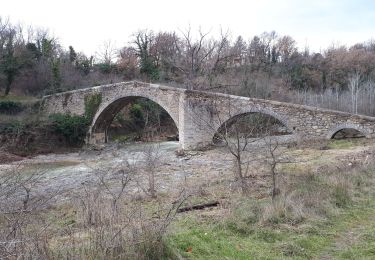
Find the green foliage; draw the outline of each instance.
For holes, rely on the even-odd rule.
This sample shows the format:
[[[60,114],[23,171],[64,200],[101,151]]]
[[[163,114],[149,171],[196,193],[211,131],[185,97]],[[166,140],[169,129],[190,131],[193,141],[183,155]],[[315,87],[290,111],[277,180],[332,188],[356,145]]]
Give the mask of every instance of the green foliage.
[[[141,104],[133,104],[131,108],[130,109],[130,117],[133,122],[137,127],[142,128],[144,127],[144,117],[143,110]]]
[[[95,65],[98,70],[102,73],[105,74],[109,74],[115,72],[117,72],[117,68],[116,64],[104,63],[100,63]]]
[[[140,98],[138,102],[136,102],[142,106],[142,110],[149,115],[149,120],[154,124],[158,123],[159,120],[165,120],[171,116],[158,104],[153,101],[146,98]]]
[[[60,60],[58,59],[52,63],[52,88],[57,92],[61,91],[60,90],[61,85],[62,81],[60,69]]]
[[[26,49],[29,53],[30,54],[32,59],[34,59],[39,60],[41,56],[42,55],[40,51],[36,45],[37,44],[33,43],[30,42],[26,44]]]
[[[119,142],[120,143],[125,143],[132,140],[132,137],[131,137],[127,135],[119,135],[121,136],[117,136],[113,139]]]
[[[82,116],[66,114],[55,114],[50,116],[49,118],[53,125],[55,132],[64,136],[71,145],[80,144],[83,142],[89,126],[102,101],[102,97],[100,93],[95,93],[85,97],[85,114]]]
[[[73,115],[67,114],[52,114],[49,118],[52,124],[53,128],[56,133],[64,136],[68,142],[70,144],[74,145],[83,143],[85,137],[88,129],[89,124],[89,120],[84,116]]]
[[[160,72],[158,68],[154,63],[151,58],[152,57],[147,56],[145,57],[141,57],[141,59],[140,72],[147,75],[151,80],[158,80],[160,77]]]
[[[74,63],[72,62],[76,61],[77,57],[77,55],[73,47],[71,46],[69,46],[69,58],[70,62]]]
[[[360,141],[362,140],[358,139],[340,139],[334,140],[336,139],[332,139],[327,146],[328,148],[333,149],[348,149],[352,147],[354,147],[359,144],[361,145]]]
[[[162,136],[162,133],[173,133],[175,124],[169,114],[158,104],[146,98],[138,98],[128,103],[125,108],[120,111],[114,118],[112,126],[110,129],[111,133],[110,132],[111,139],[117,139],[116,136],[125,134],[129,136],[130,140],[139,140],[143,138],[154,138],[154,136]],[[121,126],[121,129],[118,127]]]
[[[89,58],[88,58],[85,56],[80,56],[75,60],[75,64],[76,68],[80,70],[84,75],[88,75],[93,66],[93,56],[92,56]],[[99,84],[95,84],[93,85],[97,85]]]
[[[22,111],[23,111],[24,107],[23,106],[20,102],[17,102],[9,100],[3,100],[5,101],[0,101],[0,114],[16,114]]]
[[[294,88],[299,89],[303,89],[307,87],[307,80],[306,76],[304,72],[304,68],[302,66],[298,65],[294,67],[293,67],[289,73],[290,73],[291,84]]]
[[[0,134],[16,134],[21,132],[25,129],[25,125],[22,123],[18,121],[17,121],[9,123],[0,125]]]
[[[97,111],[102,101],[102,95],[99,93],[94,93],[90,95],[85,97],[85,116],[88,122],[91,122]]]
[[[54,39],[49,39],[45,37],[43,37],[39,43],[38,41],[38,44],[43,58],[44,57],[46,59],[53,59],[54,57],[54,48],[56,47],[55,44]]]
[[[160,72],[154,57],[151,53],[150,49],[152,45],[153,37],[152,33],[142,32],[141,32],[136,35],[135,43],[137,47],[137,55],[140,59],[140,71],[141,73],[146,75],[149,79],[154,80],[158,80],[160,77]]]
[[[14,28],[9,28],[7,36],[2,39],[4,43],[2,47],[0,58],[0,73],[4,74],[6,79],[5,86],[5,95],[9,94],[12,84],[15,79],[15,77],[20,73],[21,63],[19,55],[15,52],[16,42],[16,32]]]

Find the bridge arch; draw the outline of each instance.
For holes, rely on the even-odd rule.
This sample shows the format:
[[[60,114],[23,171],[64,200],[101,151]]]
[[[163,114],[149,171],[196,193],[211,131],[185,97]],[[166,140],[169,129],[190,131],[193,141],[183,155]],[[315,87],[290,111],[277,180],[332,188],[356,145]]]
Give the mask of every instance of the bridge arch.
[[[370,132],[368,131],[364,128],[357,124],[351,124],[347,123],[345,124],[341,124],[336,126],[330,130],[329,129],[328,133],[326,137],[327,139],[331,139],[339,132],[346,129],[351,130],[355,130],[362,134],[363,134],[364,137],[369,138],[370,138]]]
[[[99,106],[99,108],[95,114],[92,121],[91,125],[89,129],[88,138],[88,143],[103,143],[108,141],[108,135],[107,131],[115,116],[128,104],[140,98],[144,98],[151,101],[155,103],[165,110],[172,119],[178,131],[180,130],[179,125],[178,114],[174,113],[170,107],[164,102],[150,95],[142,94],[131,94],[127,95],[121,96],[105,102]]]
[[[252,114],[257,114],[270,117],[270,118],[274,119],[287,129],[285,130],[291,134],[295,134],[295,127],[291,126],[287,117],[279,113],[277,113],[272,110],[265,108],[261,108],[256,107],[248,109],[245,110],[241,109],[236,112],[229,115],[224,116],[222,121],[216,126],[212,134],[211,139],[212,141],[215,137],[215,136],[225,124],[230,123],[234,123],[243,116],[249,115]]]
[[[43,97],[41,110],[46,116],[57,113],[84,116],[86,112],[86,98],[93,94],[100,94],[102,98],[97,112],[94,116],[92,124],[89,129],[86,142],[90,144],[98,143],[105,140],[105,130],[120,105],[130,97],[141,97],[146,98],[160,105],[171,117],[179,132],[181,147],[185,149],[193,149],[210,143],[215,133],[224,122],[237,115],[247,113],[257,113],[270,115],[280,121],[292,134],[294,139],[315,139],[330,138],[337,132],[345,128],[355,129],[369,138],[375,138],[375,117],[359,115],[301,105],[275,101],[236,96],[218,93],[188,90],[135,81],[131,81],[75,90],[56,94]]]

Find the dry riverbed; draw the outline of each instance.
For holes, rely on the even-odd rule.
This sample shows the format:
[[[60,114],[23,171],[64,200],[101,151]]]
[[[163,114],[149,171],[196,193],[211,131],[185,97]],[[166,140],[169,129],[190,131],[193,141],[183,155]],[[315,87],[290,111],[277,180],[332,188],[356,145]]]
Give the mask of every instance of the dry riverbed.
[[[137,181],[131,183],[127,190],[129,194],[139,193],[147,187],[147,175],[142,168],[146,161],[145,150],[151,146],[158,154],[158,159],[155,179],[157,193],[166,194],[178,192],[183,187],[189,187],[196,192],[204,190],[215,197],[224,197],[235,190],[233,179],[233,157],[225,147],[218,147],[202,151],[190,151],[181,156],[177,156],[178,142],[163,142],[159,143],[121,144],[110,144],[100,151],[87,149],[74,153],[41,155],[31,158],[0,165],[0,171],[15,171],[27,174],[33,174],[37,172],[42,174],[37,183],[39,192],[59,193],[58,199],[66,199],[76,191],[80,190],[83,185],[96,181],[99,172],[114,171],[130,164],[137,171],[133,178]],[[318,173],[333,167],[353,167],[360,162],[365,162],[374,151],[375,144],[373,140],[357,139],[359,140],[341,140],[324,143],[312,143],[293,146],[286,144],[279,147],[278,152],[280,156],[288,156],[292,162],[281,166],[281,171],[295,173],[306,170]],[[270,188],[270,177],[264,165],[265,151],[260,144],[249,146],[249,158],[253,158],[249,169],[251,186],[257,197],[267,196]]]

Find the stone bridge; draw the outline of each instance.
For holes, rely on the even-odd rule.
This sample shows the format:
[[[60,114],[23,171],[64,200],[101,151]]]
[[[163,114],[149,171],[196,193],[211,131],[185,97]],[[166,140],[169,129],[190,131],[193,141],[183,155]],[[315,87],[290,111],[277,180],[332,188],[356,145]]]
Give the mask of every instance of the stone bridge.
[[[107,142],[107,130],[115,115],[129,102],[140,96],[151,100],[158,104],[168,112],[178,128],[180,146],[184,149],[192,149],[212,143],[214,135],[222,124],[236,116],[248,113],[260,113],[272,116],[281,122],[296,139],[330,139],[339,131],[345,129],[355,129],[368,138],[375,138],[375,117],[364,116],[300,105],[274,101],[236,96],[218,93],[196,91],[132,81],[76,90],[43,97],[43,110],[46,114],[65,113],[80,115],[87,113],[87,100],[94,96],[100,97],[92,114],[92,122],[88,132],[86,142],[92,144]]]

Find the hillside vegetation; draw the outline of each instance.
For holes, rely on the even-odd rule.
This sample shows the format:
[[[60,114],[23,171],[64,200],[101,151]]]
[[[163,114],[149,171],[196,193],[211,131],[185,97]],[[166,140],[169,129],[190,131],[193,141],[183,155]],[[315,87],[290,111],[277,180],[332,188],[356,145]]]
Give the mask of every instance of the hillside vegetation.
[[[334,45],[320,52],[311,52],[307,47],[303,50],[297,49],[295,40],[290,35],[280,35],[273,31],[260,34],[247,39],[240,36],[232,37],[227,32],[216,38],[203,31],[193,32],[190,28],[176,32],[140,30],[131,36],[127,45],[116,49],[111,42],[105,42],[95,56],[87,57],[84,53],[76,52],[73,45],[66,48],[60,45],[58,38],[51,35],[48,31],[37,28],[28,29],[26,36],[23,26],[13,24],[0,17],[0,87],[4,94],[39,96],[73,89],[129,80],[138,79],[149,82],[159,82],[190,89],[195,89],[230,93],[245,96],[264,98],[304,104],[370,115],[374,115],[375,109],[373,105],[375,94],[374,73],[375,45],[374,40],[349,46]]]

